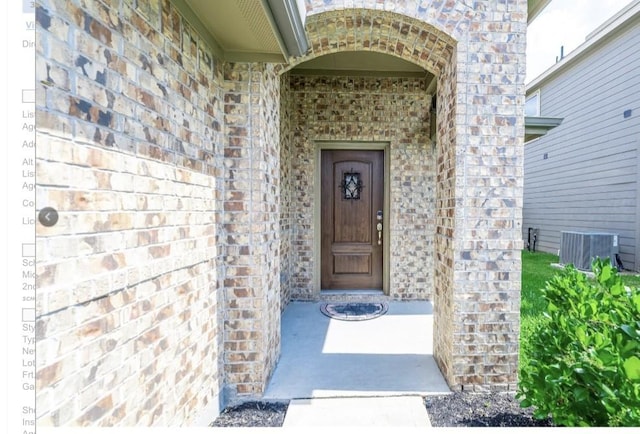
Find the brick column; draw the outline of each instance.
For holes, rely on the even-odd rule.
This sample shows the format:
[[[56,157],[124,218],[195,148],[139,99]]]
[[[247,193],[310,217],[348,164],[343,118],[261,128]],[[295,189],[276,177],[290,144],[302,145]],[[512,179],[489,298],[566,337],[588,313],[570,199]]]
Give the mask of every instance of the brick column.
[[[438,162],[438,268],[436,288],[436,357],[450,385],[456,390],[487,391],[515,391],[517,384],[519,337],[521,270],[520,252],[522,248],[521,221],[523,176],[524,102],[524,67],[527,3],[522,1],[501,5],[486,1],[483,8],[476,7],[476,21],[457,47],[455,71],[455,105],[451,107],[446,88],[438,89],[446,101],[438,101],[442,142]]]
[[[225,71],[225,123],[226,127],[225,160],[225,189],[223,227],[226,233],[226,255],[224,339],[224,357],[228,398],[232,401],[246,397],[259,397],[264,391],[280,351],[279,224],[279,97],[280,81],[271,64],[227,64]]]

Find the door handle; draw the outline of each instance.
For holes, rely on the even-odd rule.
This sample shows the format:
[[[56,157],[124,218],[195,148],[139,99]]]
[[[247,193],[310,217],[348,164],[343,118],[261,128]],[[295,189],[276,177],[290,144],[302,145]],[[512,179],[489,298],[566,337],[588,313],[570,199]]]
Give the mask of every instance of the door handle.
[[[383,223],[382,225],[383,214],[382,210],[378,210],[376,214],[376,218],[378,222],[376,228],[378,232],[378,245],[382,245],[382,237]]]

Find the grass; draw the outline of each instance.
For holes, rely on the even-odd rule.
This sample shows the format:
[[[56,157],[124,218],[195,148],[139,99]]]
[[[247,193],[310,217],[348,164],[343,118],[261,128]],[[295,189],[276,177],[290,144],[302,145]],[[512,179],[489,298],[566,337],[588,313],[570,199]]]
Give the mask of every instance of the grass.
[[[551,267],[551,263],[558,263],[558,256],[551,254],[540,252],[530,252],[526,250],[522,252],[522,289],[521,312],[521,322],[528,318],[534,318],[542,314],[545,307],[544,301],[541,295],[540,289],[544,288],[547,281],[561,270]]]
[[[638,274],[622,274],[621,276],[622,280],[626,286],[633,287],[640,287],[640,275]]]
[[[557,255],[541,252],[530,252],[525,249],[522,253],[522,267],[520,345],[520,368],[528,366],[529,360],[527,343],[536,325],[545,320],[543,315],[546,305],[540,290],[545,287],[546,282],[562,270],[552,267],[551,263],[558,263],[559,259]],[[636,287],[640,286],[640,275],[636,274],[625,273],[620,274],[625,286]]]
[[[543,313],[545,309],[546,305],[541,293],[541,289],[545,287],[546,282],[555,275],[560,272],[560,269],[552,267],[551,263],[558,263],[558,256],[551,254],[540,252],[530,252],[525,249],[522,253],[522,275],[521,298],[520,343],[520,367],[526,367],[529,363],[529,353],[527,343],[535,328],[539,323],[544,321]]]

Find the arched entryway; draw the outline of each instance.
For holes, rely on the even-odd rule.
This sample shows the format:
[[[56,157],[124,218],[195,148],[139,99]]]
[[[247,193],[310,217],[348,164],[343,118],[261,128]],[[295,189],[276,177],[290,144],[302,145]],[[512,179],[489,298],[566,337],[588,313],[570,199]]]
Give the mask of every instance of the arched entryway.
[[[319,143],[360,143],[365,149],[386,144],[388,164],[388,206],[384,211],[390,217],[385,222],[388,240],[385,261],[385,291],[393,299],[428,299],[436,302],[435,332],[441,369],[447,374],[450,356],[442,356],[451,350],[442,345],[452,341],[451,326],[441,324],[451,320],[450,304],[438,302],[449,292],[444,288],[452,280],[451,253],[451,235],[444,205],[450,203],[454,161],[455,129],[451,121],[455,118],[456,98],[456,41],[433,25],[394,12],[365,9],[346,9],[320,13],[307,18],[306,29],[311,48],[307,55],[294,60],[284,72],[281,84],[281,212],[284,222],[281,234],[281,266],[283,306],[291,299],[317,299],[320,293],[320,272],[318,176]],[[424,74],[411,76],[370,71],[368,76],[332,71],[299,74],[296,69],[313,59],[341,53],[365,53],[392,56],[423,68]]]
[[[319,293],[314,214],[316,154],[319,142],[329,141],[388,144],[392,167],[390,177],[398,177],[398,191],[391,191],[391,209],[399,220],[407,216],[405,198],[424,208],[424,220],[414,219],[413,233],[408,225],[390,237],[400,258],[416,254],[401,241],[404,232],[428,236],[412,245],[428,245],[424,255],[410,265],[405,260],[389,266],[389,294],[398,298],[430,298],[434,305],[434,356],[449,385],[456,390],[514,390],[517,383],[520,278],[522,159],[524,69],[518,63],[523,61],[526,24],[526,3],[512,5],[505,9],[492,3],[432,2],[425,6],[387,10],[362,7],[348,8],[328,2],[307,2],[306,32],[311,46],[310,52],[286,66],[230,64],[226,73],[228,81],[248,79],[256,92],[255,106],[266,128],[256,133],[260,147],[277,138],[277,157],[271,149],[256,148],[256,163],[265,154],[268,168],[278,159],[278,221],[277,243],[268,244],[269,251],[278,251],[278,277],[265,272],[265,284],[251,293],[267,301],[258,312],[262,325],[258,349],[265,352],[259,374],[248,391],[258,392],[267,382],[279,354],[278,314],[273,307],[273,285],[280,289],[278,306],[284,306],[292,299],[314,299]],[[353,80],[343,74],[322,78],[294,74],[297,66],[321,56],[352,52],[367,52],[393,56],[412,63],[436,77],[435,90],[419,80],[360,78]],[[386,116],[389,107],[382,105],[379,118],[375,118],[375,97],[362,110],[374,111],[366,123],[355,122],[345,114],[372,95],[382,95],[387,87],[391,110],[400,116]],[[423,293],[401,292],[402,279],[411,275],[411,267],[431,273],[421,276]],[[278,99],[278,118],[265,108],[275,95]],[[434,133],[430,127],[432,108],[436,111]],[[425,179],[420,177],[427,166],[431,171]],[[393,96],[406,100],[393,106]],[[279,278],[279,285],[269,279]],[[274,131],[274,120],[280,128]]]
[[[436,83],[441,80],[451,80],[443,71],[453,60],[454,40],[430,25],[390,12],[361,9],[348,9],[312,15],[307,21],[307,32],[312,51],[289,66],[283,74],[281,85],[281,212],[286,223],[282,236],[283,299],[317,299],[321,290],[320,249],[320,180],[317,176],[321,149],[355,148],[362,150],[386,149],[387,176],[384,219],[385,237],[385,293],[396,299],[431,299],[434,293],[434,251],[436,232],[436,165],[439,139],[436,131],[446,131],[446,127],[437,128],[436,100],[445,100],[440,119],[446,119],[446,110],[455,106],[454,93],[437,96],[437,89],[455,90],[456,83]],[[371,65],[371,69],[347,70],[354,62],[341,66],[337,62],[348,62],[353,57]],[[309,69],[306,64],[323,65],[325,69]],[[400,61],[415,67],[401,69]],[[397,59],[395,64],[384,58]],[[326,69],[334,65],[340,69]]]

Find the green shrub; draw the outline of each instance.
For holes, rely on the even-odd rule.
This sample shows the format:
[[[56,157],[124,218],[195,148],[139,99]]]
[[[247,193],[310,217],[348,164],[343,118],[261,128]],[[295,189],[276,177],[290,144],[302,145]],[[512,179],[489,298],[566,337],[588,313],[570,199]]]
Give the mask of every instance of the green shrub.
[[[551,415],[556,425],[565,426],[640,426],[640,288],[626,289],[616,271],[606,262],[596,260],[593,265],[594,279],[590,279],[570,266],[550,280],[542,291],[546,304],[545,316],[547,320],[538,322],[528,344],[529,363],[520,370],[520,381],[517,395],[522,407],[535,406],[535,416],[545,418]]]

